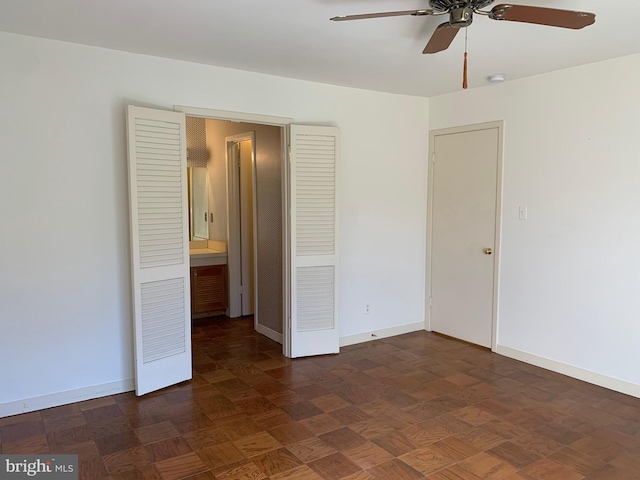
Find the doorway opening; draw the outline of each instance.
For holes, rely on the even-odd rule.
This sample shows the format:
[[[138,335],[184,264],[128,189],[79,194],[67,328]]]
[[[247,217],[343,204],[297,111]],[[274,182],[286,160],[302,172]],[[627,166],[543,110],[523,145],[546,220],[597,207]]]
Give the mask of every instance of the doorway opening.
[[[199,146],[195,146],[187,128],[187,149],[191,160],[191,149],[196,148],[206,153],[206,171],[208,194],[208,244],[225,252],[223,265],[217,267],[218,282],[224,281],[224,303],[217,311],[201,313],[192,308],[192,318],[199,318],[222,314],[230,318],[253,316],[256,331],[281,344],[285,354],[284,328],[287,309],[285,278],[287,241],[286,236],[286,124],[290,123],[288,119],[279,119],[277,124],[270,118],[266,118],[267,123],[232,120],[225,118],[227,112],[222,112],[176,107],[187,115],[187,125],[195,121],[200,123],[204,132]],[[203,281],[193,277],[192,287]],[[212,281],[206,287],[212,292]],[[224,278],[219,272],[224,268]]]
[[[255,245],[254,266],[259,326],[274,330],[281,340],[283,356],[294,357],[339,353],[338,282],[338,226],[336,169],[340,140],[339,128],[326,126],[295,125],[288,119],[269,117],[266,123],[249,125],[253,120],[262,121],[265,117],[214,111],[175,106],[175,112],[128,105],[127,125],[132,263],[132,284],[136,379],[136,394],[141,395],[192,378],[192,308],[199,297],[190,294],[189,285],[200,288],[205,296],[212,283],[225,287],[229,223],[226,183],[216,189],[214,181],[221,177],[228,181],[225,142],[219,155],[207,146],[188,145],[185,116],[211,122],[219,120],[227,130],[222,138],[240,134],[229,126],[240,128],[239,132],[255,131],[253,154],[255,177],[252,195],[256,200],[253,214]],[[189,151],[205,150],[211,200],[206,220],[210,236],[205,240],[189,238],[189,201],[187,193],[197,187],[187,182]],[[273,155],[265,155],[265,169],[261,169],[260,128],[272,128],[272,136],[280,141]],[[277,288],[279,295],[263,295],[280,311],[272,325],[267,325],[263,314],[262,285]],[[271,260],[272,255],[261,255],[261,243],[280,256],[272,275],[263,275],[262,257]],[[211,232],[225,227],[224,240],[211,239]],[[212,170],[224,163],[225,176],[214,176]],[[220,190],[224,201],[217,204],[213,199]],[[268,209],[269,202],[261,200],[263,195],[273,201]],[[262,228],[261,219],[272,228]],[[226,301],[226,294],[218,297]]]

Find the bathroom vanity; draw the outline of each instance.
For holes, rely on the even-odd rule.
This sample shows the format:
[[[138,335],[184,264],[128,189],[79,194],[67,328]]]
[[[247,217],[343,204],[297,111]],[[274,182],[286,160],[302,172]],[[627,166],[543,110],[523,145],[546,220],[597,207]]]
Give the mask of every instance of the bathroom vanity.
[[[222,242],[204,241],[200,242],[190,242],[190,257],[191,297],[191,317],[195,319],[224,314],[228,305],[227,280],[227,258],[226,245]]]

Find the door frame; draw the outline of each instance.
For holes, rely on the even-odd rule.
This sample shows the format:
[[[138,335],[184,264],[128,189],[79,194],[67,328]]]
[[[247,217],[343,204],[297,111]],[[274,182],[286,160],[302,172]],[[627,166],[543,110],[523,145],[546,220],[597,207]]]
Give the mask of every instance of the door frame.
[[[425,306],[426,330],[431,331],[432,266],[433,212],[434,172],[433,172],[435,157],[435,136],[472,132],[496,128],[498,129],[498,148],[495,217],[495,232],[492,311],[491,334],[491,349],[494,353],[497,349],[498,333],[500,270],[502,230],[503,180],[504,134],[505,122],[501,121],[488,122],[429,131],[428,191],[427,222],[427,243],[426,260],[427,264],[426,275],[427,296]]]
[[[281,146],[282,204],[283,282],[283,324],[282,347],[283,356],[291,357],[291,337],[290,333],[291,321],[290,258],[289,260],[290,247],[289,192],[288,188],[289,182],[288,148],[289,142],[289,128],[294,122],[293,118],[213,109],[178,105],[174,105],[174,110],[181,112],[188,116],[219,120],[276,126],[281,127]]]
[[[254,305],[254,325],[258,325],[258,312],[257,307],[258,303],[256,282],[258,273],[257,268],[257,232],[256,177],[256,165],[255,160],[256,156],[255,131],[250,131],[244,133],[225,137],[226,179],[227,185],[227,251],[228,259],[227,263],[229,284],[229,317],[234,318],[242,315],[242,302],[240,294],[244,295],[240,288],[242,281],[242,271],[241,267],[243,254],[241,242],[241,223],[240,218],[241,210],[240,191],[241,193],[240,180],[237,168],[231,168],[230,148],[234,145],[249,139],[252,143],[251,176],[253,187],[252,201],[253,221],[253,227],[254,283],[253,287]]]

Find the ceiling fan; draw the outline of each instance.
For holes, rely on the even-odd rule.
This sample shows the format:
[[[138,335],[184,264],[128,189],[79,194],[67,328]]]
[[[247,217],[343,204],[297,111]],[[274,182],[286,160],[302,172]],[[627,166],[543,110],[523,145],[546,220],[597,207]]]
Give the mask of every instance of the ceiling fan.
[[[509,21],[543,25],[573,29],[580,29],[595,23],[595,14],[591,13],[522,5],[502,4],[496,6],[489,11],[481,11],[496,0],[429,0],[430,8],[426,9],[398,11],[332,17],[331,21],[341,21],[400,16],[433,16],[448,15],[449,19],[437,27],[431,38],[423,51],[423,54],[432,54],[445,50],[450,46],[460,29],[467,27],[472,23],[474,14],[484,15],[493,20]]]

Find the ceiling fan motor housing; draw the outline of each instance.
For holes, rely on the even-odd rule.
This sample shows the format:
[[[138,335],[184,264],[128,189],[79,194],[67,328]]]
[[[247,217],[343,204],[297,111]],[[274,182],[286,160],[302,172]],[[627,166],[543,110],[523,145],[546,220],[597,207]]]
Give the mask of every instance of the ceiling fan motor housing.
[[[467,7],[473,10],[481,9],[489,5],[496,0],[429,0],[430,7],[435,11],[440,12],[446,12],[450,11],[454,9],[463,8]]]
[[[473,18],[473,11],[471,7],[461,7],[459,8],[453,8],[449,13],[449,25],[454,28],[463,28],[467,27],[472,24]]]

